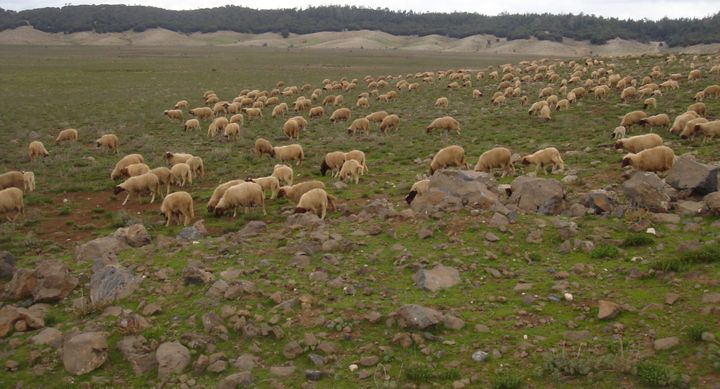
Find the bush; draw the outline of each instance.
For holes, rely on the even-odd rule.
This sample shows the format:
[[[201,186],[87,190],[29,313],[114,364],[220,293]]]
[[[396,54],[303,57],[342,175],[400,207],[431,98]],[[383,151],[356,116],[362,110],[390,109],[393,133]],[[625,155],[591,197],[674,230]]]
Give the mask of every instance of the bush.
[[[636,367],[636,372],[641,381],[645,384],[652,387],[682,387],[682,382],[678,374],[670,368],[662,364],[650,362],[640,362]]]
[[[491,389],[515,389],[521,387],[523,383],[523,378],[514,372],[503,372],[494,376],[491,381]]]
[[[600,259],[613,258],[619,256],[619,249],[612,245],[601,245],[594,248],[590,253],[590,257],[594,259]]]
[[[707,331],[707,329],[704,325],[700,324],[694,324],[687,329],[687,336],[693,341],[698,342],[702,340],[702,334]]]
[[[711,263],[720,261],[720,244],[713,244],[711,245],[707,245],[699,249],[688,251],[675,258],[666,258],[657,262],[652,266],[656,270],[680,272],[688,269],[691,265],[700,264]]]
[[[621,244],[621,247],[639,247],[646,246],[650,245],[654,243],[654,239],[648,234],[634,234],[627,236]]]

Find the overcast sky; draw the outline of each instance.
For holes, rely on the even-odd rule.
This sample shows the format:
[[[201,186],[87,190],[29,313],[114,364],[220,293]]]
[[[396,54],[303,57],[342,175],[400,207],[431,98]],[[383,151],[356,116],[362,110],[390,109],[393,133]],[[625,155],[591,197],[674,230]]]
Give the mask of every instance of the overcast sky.
[[[396,0],[391,3],[381,0],[312,0],[302,3],[291,0],[248,0],[241,2],[234,2],[226,0],[205,0],[201,2],[189,0],[146,0],[124,1],[46,0],[0,0],[0,9],[20,10],[44,7],[60,7],[64,5],[94,4],[117,4],[144,5],[170,9],[192,9],[222,6],[227,4],[240,5],[252,8],[289,8],[336,4],[364,6],[372,8],[385,7],[395,10],[412,10],[418,12],[449,12],[458,11],[475,12],[488,15],[496,15],[503,12],[512,13],[581,13],[625,19],[646,19],[656,20],[664,17],[677,18],[683,17],[698,18],[712,15],[720,11],[720,0],[555,0],[551,1],[539,0],[406,0]]]

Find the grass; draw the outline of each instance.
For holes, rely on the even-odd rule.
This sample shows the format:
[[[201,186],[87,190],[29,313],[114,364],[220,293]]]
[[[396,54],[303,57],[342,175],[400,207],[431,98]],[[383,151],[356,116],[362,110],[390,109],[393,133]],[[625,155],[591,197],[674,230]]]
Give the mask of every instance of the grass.
[[[687,270],[694,265],[715,263],[720,261],[720,244],[714,243],[715,244],[710,244],[698,249],[688,251],[683,253],[678,256],[674,256],[669,258],[665,258],[655,263],[653,267],[658,270],[679,272]]]

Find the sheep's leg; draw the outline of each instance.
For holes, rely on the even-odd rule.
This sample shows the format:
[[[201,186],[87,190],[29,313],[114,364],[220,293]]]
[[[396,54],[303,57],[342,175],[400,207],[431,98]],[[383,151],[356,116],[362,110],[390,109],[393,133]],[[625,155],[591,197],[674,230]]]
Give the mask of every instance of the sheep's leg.
[[[326,207],[322,207],[321,210],[321,220],[325,220],[324,219],[326,215]]]
[[[189,214],[188,213],[184,213],[184,226],[188,226],[191,220],[191,218]]]
[[[358,184],[359,182],[359,174],[355,174],[355,184]]]
[[[128,191],[128,196],[127,194],[126,198],[122,204],[123,206],[126,205],[126,204],[128,201],[130,197],[130,193]]]
[[[238,207],[236,207],[238,206],[234,207],[233,216],[234,219],[237,215],[237,211]]]
[[[166,215],[166,220],[167,218],[165,226],[168,227],[169,227],[171,220],[172,216],[172,212],[170,215]]]
[[[151,198],[150,203],[152,204],[154,201],[156,193],[154,191],[152,192],[151,193]]]

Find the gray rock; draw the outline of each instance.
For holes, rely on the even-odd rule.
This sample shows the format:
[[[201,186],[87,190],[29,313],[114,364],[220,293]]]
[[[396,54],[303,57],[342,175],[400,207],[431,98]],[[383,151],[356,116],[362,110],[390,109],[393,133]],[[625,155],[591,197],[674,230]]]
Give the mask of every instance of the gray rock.
[[[598,300],[598,319],[603,320],[607,319],[611,319],[617,316],[620,312],[620,306],[614,302],[603,300]]]
[[[11,280],[6,284],[2,295],[2,299],[7,301],[10,300],[21,300],[32,296],[33,291],[37,284],[36,272],[30,269],[19,268],[15,272]]]
[[[498,236],[491,232],[487,232],[485,235],[485,240],[489,242],[497,242],[501,239]]]
[[[692,195],[703,195],[718,191],[718,167],[702,164],[685,157],[678,157],[669,171],[665,180],[669,185],[678,190],[689,190]]]
[[[27,329],[36,329],[44,327],[44,321],[41,315],[26,308],[11,306],[12,305],[7,305],[0,308],[0,338],[4,337],[18,325],[22,325]]]
[[[182,276],[185,284],[206,284],[214,280],[214,276],[209,272],[202,269],[200,264],[194,261],[192,261],[183,269]]]
[[[169,379],[171,375],[183,372],[190,362],[191,358],[190,351],[185,346],[178,342],[165,342],[160,345],[156,351],[156,358],[158,365],[158,375],[161,380]]]
[[[224,378],[220,381],[218,385],[218,389],[233,389],[246,388],[251,386],[253,382],[253,378],[252,374],[248,371],[242,371],[244,372],[235,373],[228,376]]]
[[[443,321],[443,316],[439,311],[429,308],[414,304],[408,304],[401,307],[397,312],[399,322],[402,327],[408,327],[420,329],[424,329],[438,324]]]
[[[32,292],[34,302],[56,302],[66,297],[78,285],[78,279],[70,274],[69,270],[65,264],[58,260],[46,260],[39,263],[35,272],[36,284]]]
[[[270,371],[271,375],[272,375],[285,378],[290,376],[294,373],[296,369],[295,366],[271,366]]]
[[[703,294],[701,298],[701,303],[704,304],[720,304],[720,293],[714,292],[708,292]]]
[[[472,359],[477,362],[483,362],[488,359],[489,355],[488,353],[482,350],[476,350],[472,355]]]
[[[197,241],[204,237],[207,233],[203,220],[198,220],[200,221],[195,222],[192,226],[186,227],[175,237],[179,240],[192,241]]]
[[[296,341],[291,341],[284,346],[283,351],[283,355],[288,359],[295,359],[300,356],[303,352],[303,349],[301,345]]]
[[[117,264],[107,265],[103,268],[93,273],[90,284],[90,299],[93,304],[98,305],[110,304],[120,299],[130,296],[138,287],[143,278],[134,276],[129,270],[122,266]]]
[[[9,252],[5,251],[0,251],[0,280],[7,281],[12,279],[16,270],[16,261],[14,257]]]
[[[130,365],[135,375],[143,375],[157,368],[157,361],[154,350],[150,346],[145,338],[140,335],[135,336],[128,336],[124,337],[118,341],[117,346],[124,358]]]
[[[322,379],[323,377],[323,372],[319,370],[305,370],[305,377],[307,380],[314,381],[318,381]]]
[[[653,218],[656,222],[661,223],[665,223],[676,224],[680,222],[681,218],[679,215],[668,213],[653,213]]]
[[[244,238],[256,236],[263,233],[267,230],[267,224],[263,221],[254,220],[249,222],[241,229],[235,234],[235,238]]]
[[[703,198],[703,202],[705,203],[708,208],[710,213],[717,216],[720,216],[720,192],[714,192],[707,195]]]
[[[457,269],[439,264],[430,270],[424,269],[419,270],[412,276],[416,286],[420,288],[434,292],[442,289],[446,289],[456,285],[460,282],[460,277]]]
[[[549,215],[556,215],[561,213],[565,207],[565,194],[561,184],[556,180],[525,176],[521,176],[514,179],[511,185],[512,194],[509,200],[511,203],[516,204],[520,209],[531,212],[537,212]]]
[[[623,183],[623,191],[630,204],[636,207],[644,208],[652,212],[656,212],[667,213],[670,208],[670,197],[665,193],[663,181],[654,173],[639,171],[635,171],[629,179]]]
[[[599,214],[608,212],[612,212],[615,202],[610,196],[607,191],[603,190],[591,190],[586,196],[583,205],[593,210],[594,213]]]
[[[149,234],[145,228],[142,224],[135,224],[128,227],[122,228],[117,229],[112,236],[124,242],[131,247],[141,247],[147,245],[151,243],[151,238]]]
[[[95,262],[99,260],[110,263],[116,261],[116,254],[122,250],[128,248],[128,246],[124,241],[112,236],[108,236],[95,239],[81,245],[76,249],[75,256],[76,261],[83,262]]]
[[[108,354],[108,348],[107,339],[108,333],[104,332],[87,332],[75,335],[65,340],[62,351],[62,358],[64,367],[69,373],[79,376],[90,372],[98,368],[107,360]]]
[[[288,226],[297,228],[298,227],[306,227],[304,228],[312,227],[316,227],[322,225],[323,221],[316,215],[312,213],[307,212],[305,213],[293,214],[289,215],[286,222]]]
[[[430,213],[440,210],[455,211],[467,207],[479,209],[488,209],[498,204],[498,196],[489,188],[496,188],[497,184],[491,174],[466,170],[454,170],[444,169],[436,172],[430,179],[429,191],[418,197],[411,203],[412,209],[417,212]]]
[[[51,328],[46,328],[41,331],[36,335],[30,338],[30,343],[37,345],[47,345],[55,348],[59,348],[62,343],[62,334],[59,330],[49,327]]]
[[[653,346],[656,351],[660,351],[667,350],[676,346],[679,344],[679,338],[677,337],[668,337],[666,338],[658,339],[654,341]]]
[[[677,202],[676,206],[678,211],[683,215],[688,215],[692,216],[699,215],[707,211],[708,208],[706,207],[705,203],[701,201],[696,201],[682,200]]]

